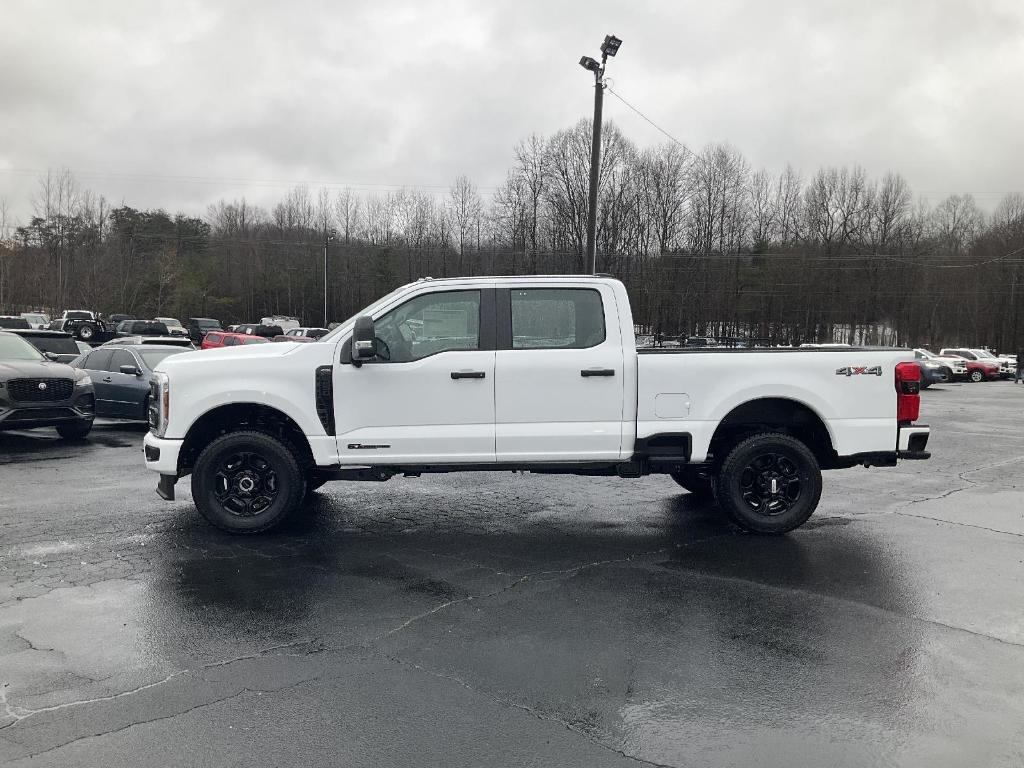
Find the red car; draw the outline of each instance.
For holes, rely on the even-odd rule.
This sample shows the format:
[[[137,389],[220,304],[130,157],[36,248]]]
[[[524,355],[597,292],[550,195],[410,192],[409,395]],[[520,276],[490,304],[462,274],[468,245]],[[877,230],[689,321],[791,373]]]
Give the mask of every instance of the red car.
[[[965,360],[967,369],[967,378],[973,382],[979,382],[989,380],[995,380],[1000,378],[1000,368],[999,363],[962,358]],[[961,357],[963,356],[948,354],[949,357]]]
[[[269,339],[259,336],[250,335],[242,333],[235,333],[216,331],[209,331],[203,339],[201,349],[212,349],[250,344],[268,343]]]

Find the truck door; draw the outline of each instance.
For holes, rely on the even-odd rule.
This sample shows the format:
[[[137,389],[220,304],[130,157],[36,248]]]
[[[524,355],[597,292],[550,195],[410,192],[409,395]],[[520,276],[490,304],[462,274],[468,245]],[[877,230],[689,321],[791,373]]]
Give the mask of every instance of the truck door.
[[[494,459],[494,400],[495,330],[494,290],[448,288],[419,293],[374,319],[378,356],[360,365],[336,364],[334,378],[335,417],[339,459],[341,464],[493,463]]]
[[[624,384],[623,353],[614,294],[607,286],[593,285],[582,287],[517,287],[498,290],[498,349],[495,362],[496,453],[498,462],[618,460],[622,435]]]

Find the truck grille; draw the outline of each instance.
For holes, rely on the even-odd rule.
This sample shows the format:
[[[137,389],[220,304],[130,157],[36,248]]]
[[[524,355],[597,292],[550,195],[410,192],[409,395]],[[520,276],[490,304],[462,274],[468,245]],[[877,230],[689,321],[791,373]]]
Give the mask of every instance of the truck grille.
[[[74,383],[71,379],[30,378],[28,379],[13,379],[8,382],[8,390],[12,399],[21,402],[56,402],[70,399],[74,389]]]

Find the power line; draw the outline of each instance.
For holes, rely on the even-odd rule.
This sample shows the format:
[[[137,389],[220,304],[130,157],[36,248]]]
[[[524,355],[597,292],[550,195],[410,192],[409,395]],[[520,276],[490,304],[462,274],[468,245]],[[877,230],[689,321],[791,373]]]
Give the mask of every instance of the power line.
[[[685,144],[652,120],[635,106],[622,97],[622,96],[612,89],[610,85],[606,85],[607,90],[621,102],[638,115],[653,127],[690,154],[695,154]]]

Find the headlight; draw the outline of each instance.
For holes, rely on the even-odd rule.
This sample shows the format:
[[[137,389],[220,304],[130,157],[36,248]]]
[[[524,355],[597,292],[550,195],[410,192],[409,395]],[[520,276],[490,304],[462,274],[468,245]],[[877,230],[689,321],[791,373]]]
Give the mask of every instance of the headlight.
[[[156,436],[162,438],[166,433],[169,417],[169,383],[167,375],[162,372],[154,372],[151,382],[151,389],[148,418],[149,426]]]
[[[76,379],[75,384],[76,387],[87,387],[92,386],[93,383],[90,376],[86,373],[83,373],[80,378]]]

